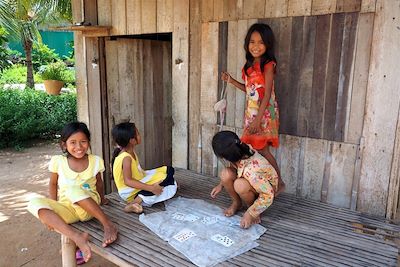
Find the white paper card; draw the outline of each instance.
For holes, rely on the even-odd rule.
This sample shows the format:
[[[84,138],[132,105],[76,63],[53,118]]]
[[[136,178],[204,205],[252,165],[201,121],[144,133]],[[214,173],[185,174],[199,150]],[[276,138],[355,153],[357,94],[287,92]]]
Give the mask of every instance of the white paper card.
[[[183,221],[185,220],[185,214],[177,212],[173,214],[172,217],[173,219]]]
[[[184,220],[186,221],[193,222],[199,219],[199,217],[195,215],[191,214],[186,214]]]
[[[226,247],[229,247],[234,244],[234,241],[227,236],[223,236],[219,234],[216,234],[211,237],[212,240]]]
[[[210,225],[214,224],[218,222],[218,219],[215,217],[203,217],[201,221],[202,223],[206,225]]]
[[[182,230],[172,237],[175,239],[179,241],[179,242],[183,242],[197,235],[192,231],[190,229],[186,229],[186,228]]]

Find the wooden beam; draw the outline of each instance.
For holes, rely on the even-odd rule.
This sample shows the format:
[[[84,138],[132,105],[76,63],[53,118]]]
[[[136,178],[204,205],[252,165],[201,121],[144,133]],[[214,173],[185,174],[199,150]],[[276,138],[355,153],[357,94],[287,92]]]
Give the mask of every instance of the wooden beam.
[[[98,20],[98,24],[101,25],[112,25],[112,10],[111,1],[109,0],[97,0],[97,4]]]
[[[48,28],[51,30],[62,31],[68,31],[81,32],[84,37],[98,37],[109,36],[110,34],[110,30],[113,28],[110,26],[80,26],[70,25],[72,26],[56,27],[52,27]]]
[[[396,136],[393,157],[391,167],[390,181],[389,186],[388,203],[387,207],[386,218],[391,219],[397,218],[399,215],[398,202],[399,204],[399,196],[400,174],[400,111],[399,113],[397,123],[396,132]]]
[[[313,0],[312,5],[312,12],[311,10],[312,15],[317,15],[330,14],[335,12],[336,10],[336,0]]]
[[[173,105],[172,110],[173,127],[172,132],[172,141],[173,145],[172,154],[172,162],[174,167],[187,168],[188,162],[188,101],[189,93],[188,89],[189,77],[189,0],[174,0],[174,27],[172,45],[172,87],[172,101]]]
[[[142,13],[141,19],[142,19],[141,23],[142,27],[142,29],[141,33],[155,33],[157,30],[157,1],[155,0],[142,0],[142,4],[141,5],[142,9],[141,13]]]
[[[243,0],[243,9],[242,18],[245,19],[256,18],[260,18],[264,17],[265,11],[265,0]]]
[[[127,34],[127,26],[129,26],[132,24],[126,22],[129,20],[127,19],[130,14],[136,9],[131,9],[129,4],[133,2],[131,1],[137,1],[135,0],[127,0],[127,2],[119,0],[111,0],[112,11],[111,13],[112,21],[112,25],[113,27],[111,33],[113,35],[123,35]]]
[[[358,24],[355,45],[355,49],[353,73],[349,87],[349,92],[348,115],[346,121],[344,141],[350,143],[359,144],[362,132],[364,116],[367,87],[370,63],[371,49],[374,19],[374,13],[369,13],[367,14],[360,14]]]
[[[76,244],[69,238],[64,235],[61,235],[61,245],[62,263],[62,267],[76,267],[76,255],[75,257],[76,249]]]
[[[363,13],[371,12],[375,12],[376,8],[376,0],[362,0],[361,7],[361,8],[360,12]]]
[[[173,12],[174,8],[173,5],[174,1],[172,0],[157,0],[157,20],[156,18],[157,24],[157,33],[170,32],[174,31],[173,30],[173,23],[174,19]]]
[[[214,20],[214,0],[202,0],[201,3],[201,10],[202,22],[209,22]]]
[[[141,0],[127,0],[126,3],[126,12],[127,10],[126,17],[126,22],[127,34],[141,34],[142,32],[142,4]]]
[[[74,37],[75,63],[76,74],[75,75],[76,79],[77,101],[77,114],[78,120],[89,124],[89,119],[88,102],[87,83],[86,64],[86,60],[85,41],[83,36],[81,32],[74,32]],[[72,0],[73,21],[78,22],[82,22],[84,19],[84,14],[82,2],[79,0]]]
[[[190,48],[189,53],[189,68],[190,72],[189,79],[189,149],[189,164],[188,166],[190,170],[196,170],[201,171],[201,154],[199,158],[199,143],[201,147],[201,140],[200,133],[201,129],[200,116],[200,108],[201,76],[201,19],[201,1],[190,1],[190,21],[189,44]]]
[[[289,0],[282,0],[278,1],[274,0],[266,0],[265,5],[265,18],[285,17],[288,15],[288,4]]]
[[[311,15],[312,5],[312,0],[289,0],[288,5],[288,16],[307,16]]]
[[[389,184],[394,153],[394,147],[396,135],[396,124],[398,120],[398,116],[400,100],[400,92],[397,87],[400,83],[400,76],[397,71],[398,61],[400,54],[398,47],[400,40],[399,29],[395,27],[393,18],[398,18],[399,10],[398,2],[392,1],[378,1],[375,15],[371,57],[368,80],[366,105],[363,130],[362,134],[365,138],[365,147],[363,151],[361,171],[359,197],[357,205],[358,210],[374,214],[383,216],[386,212],[388,198]]]
[[[361,0],[335,0],[337,1],[336,12],[356,12],[360,11],[361,7]]]
[[[202,173],[213,174],[214,170],[213,157],[213,153],[210,145],[211,139],[216,130],[217,118],[216,112],[214,111],[213,106],[218,100],[218,61],[219,49],[218,44],[219,22],[213,22],[211,23],[203,23],[202,27],[201,52],[201,71],[200,118],[202,125]]]

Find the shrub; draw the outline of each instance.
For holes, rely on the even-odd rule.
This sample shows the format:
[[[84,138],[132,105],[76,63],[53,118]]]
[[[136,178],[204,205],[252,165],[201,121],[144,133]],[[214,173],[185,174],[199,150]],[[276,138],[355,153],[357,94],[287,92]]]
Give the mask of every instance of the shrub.
[[[0,86],[2,86],[5,84],[26,84],[27,70],[26,66],[19,65],[15,65],[3,71],[0,76]],[[36,83],[41,81],[41,80],[37,74],[35,74],[35,81]]]
[[[37,138],[53,138],[62,128],[67,123],[76,120],[76,94],[71,93],[67,94],[62,94],[58,96],[52,96],[40,91],[28,90],[10,90],[0,89],[0,148],[9,147],[18,147],[22,146],[32,139]]]
[[[60,56],[55,52],[55,49],[50,49],[46,44],[40,43],[36,43],[33,45],[32,54],[32,60],[33,66],[35,71],[38,71],[40,66],[45,65],[61,60]]]
[[[6,32],[1,26],[0,28],[0,72],[7,68],[11,66],[11,62],[9,59],[10,54],[10,50],[6,47],[8,40],[5,36],[6,36]]]
[[[64,62],[58,61],[60,62],[57,62],[51,63],[45,66],[42,66],[39,71],[39,74],[43,80],[52,80],[65,81],[67,68]]]

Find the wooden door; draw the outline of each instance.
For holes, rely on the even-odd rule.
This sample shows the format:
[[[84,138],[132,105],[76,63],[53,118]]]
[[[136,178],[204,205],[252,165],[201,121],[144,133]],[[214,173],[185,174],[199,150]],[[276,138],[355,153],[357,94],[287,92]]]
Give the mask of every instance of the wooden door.
[[[143,168],[148,169],[162,165],[171,164],[172,158],[172,124],[171,101],[172,82],[171,61],[172,52],[170,39],[165,41],[157,40],[124,38],[118,38],[111,40],[107,40],[105,44],[107,83],[108,115],[109,132],[115,124],[128,121],[135,123],[142,137],[142,143],[136,148]],[[114,143],[110,139],[110,151],[114,150]]]

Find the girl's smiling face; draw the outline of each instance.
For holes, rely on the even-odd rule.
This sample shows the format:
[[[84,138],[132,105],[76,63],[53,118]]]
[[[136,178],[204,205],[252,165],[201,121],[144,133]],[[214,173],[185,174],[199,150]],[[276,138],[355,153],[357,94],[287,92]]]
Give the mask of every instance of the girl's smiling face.
[[[90,144],[88,139],[86,135],[82,132],[79,132],[72,134],[67,140],[64,145],[69,154],[75,158],[79,159],[84,157],[86,154],[89,148]]]
[[[251,35],[249,43],[249,48],[248,46],[249,51],[254,58],[255,60],[259,60],[264,53],[265,53],[267,48],[263,41],[259,32],[256,31],[251,34]]]

